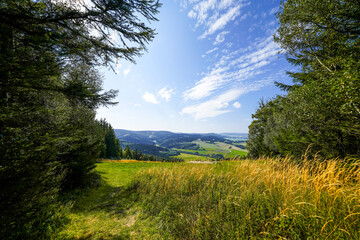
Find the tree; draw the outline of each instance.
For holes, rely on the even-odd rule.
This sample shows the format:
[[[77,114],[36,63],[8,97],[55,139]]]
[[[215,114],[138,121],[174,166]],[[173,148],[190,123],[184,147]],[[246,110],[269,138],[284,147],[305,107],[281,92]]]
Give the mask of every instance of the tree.
[[[360,101],[360,62],[360,22],[358,17],[360,13],[359,1],[353,0],[342,1],[288,0],[283,2],[277,16],[280,23],[275,39],[286,51],[288,61],[299,68],[299,72],[288,72],[293,79],[294,85],[287,85],[280,83],[275,84],[289,93],[281,99],[277,108],[271,108],[270,113],[266,109],[270,104],[262,105],[255,115],[255,119],[249,129],[250,152],[265,152],[261,149],[277,149],[281,155],[291,154],[298,157],[307,152],[308,156],[317,155],[326,158],[335,157],[360,156],[360,113],[358,105]]]
[[[296,83],[304,84],[313,81],[320,82],[327,82],[332,85],[332,91],[337,95],[343,96],[343,107],[357,118],[360,118],[360,110],[358,104],[360,100],[359,94],[360,84],[358,80],[360,76],[360,65],[358,60],[360,57],[360,22],[358,17],[360,13],[360,6],[358,0],[348,0],[344,1],[338,0],[333,1],[297,0],[289,0],[282,3],[281,8],[277,16],[280,23],[275,39],[286,51],[290,62],[302,68],[301,73],[290,73]]]
[[[123,156],[123,158],[128,159],[132,159],[133,158],[132,151],[131,151],[129,146],[126,146]]]
[[[114,104],[115,91],[101,93],[101,78],[94,66],[105,64],[111,65],[116,59],[121,58],[132,61],[146,49],[146,44],[153,39],[155,32],[144,24],[142,20],[154,21],[159,5],[157,1],[144,1],[92,0],[90,5],[76,4],[72,1],[51,1],[5,0],[0,2],[0,185],[0,239],[31,239],[46,238],[46,234],[57,229],[59,224],[57,194],[59,190],[76,187],[85,184],[92,175],[101,142],[101,131],[95,122],[95,109],[100,105]],[[109,33],[117,35],[119,44],[111,40]]]
[[[274,118],[277,112],[279,112],[279,108],[281,97],[277,97],[277,98],[266,102],[262,99],[259,103],[259,107],[256,112],[252,117],[254,119],[249,127],[249,136],[246,147],[249,151],[249,156],[253,158],[257,158],[263,156],[270,156],[274,154],[279,154],[278,149],[273,140],[270,136],[274,135],[271,133],[277,132],[278,128],[279,127],[275,126]]]
[[[104,137],[103,144],[103,148],[101,152],[100,157],[103,158],[117,159],[121,158],[123,154],[122,151],[119,140],[116,137],[114,130],[111,125],[112,124],[107,123],[105,119],[101,119],[99,123],[102,129]]]
[[[118,157],[119,158],[121,159],[123,156],[123,151],[121,147],[119,139],[116,138],[115,140],[115,144]]]

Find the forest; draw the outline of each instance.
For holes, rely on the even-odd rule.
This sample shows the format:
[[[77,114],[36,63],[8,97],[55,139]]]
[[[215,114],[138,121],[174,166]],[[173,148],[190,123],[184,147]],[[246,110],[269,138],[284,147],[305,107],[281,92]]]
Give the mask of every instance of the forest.
[[[206,166],[191,166],[186,163],[167,163],[159,167],[158,163],[121,165],[111,162],[102,162],[100,158],[140,158],[140,153],[128,147],[123,151],[111,125],[104,120],[95,120],[97,107],[116,105],[117,90],[102,91],[103,80],[99,67],[112,68],[117,59],[133,62],[144,53],[157,32],[148,25],[155,21],[161,6],[158,0],[92,0],[90,5],[65,1],[2,0],[0,6],[0,239],[96,239],[95,235],[75,237],[69,229],[68,221],[81,211],[69,213],[87,206],[80,198],[90,196],[101,210],[109,211],[108,219],[127,213],[133,204],[138,202],[134,209],[141,222],[138,233],[131,226],[128,233],[103,237],[97,239],[127,239],[134,231],[136,237],[167,239],[244,239],[249,236],[254,239],[359,239],[359,173],[358,161],[360,154],[360,0],[292,0],[282,1],[277,16],[279,24],[274,39],[281,47],[288,60],[294,67],[288,74],[293,84],[275,83],[285,93],[271,99],[261,100],[252,120],[246,145],[249,160],[222,163]],[[90,189],[76,201],[80,189]],[[110,34],[116,34],[121,41],[113,42]],[[139,168],[147,170],[138,173]],[[121,175],[119,182],[113,183]]]

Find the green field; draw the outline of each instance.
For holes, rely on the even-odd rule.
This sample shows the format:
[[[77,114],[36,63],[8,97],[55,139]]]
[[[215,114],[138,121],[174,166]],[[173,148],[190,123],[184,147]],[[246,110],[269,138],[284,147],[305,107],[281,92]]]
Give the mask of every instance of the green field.
[[[247,150],[239,148],[238,146],[232,145],[226,143],[220,142],[216,142],[212,143],[206,142],[200,140],[192,141],[201,147],[199,150],[187,149],[178,149],[174,148],[173,150],[176,150],[182,153],[176,158],[181,158],[185,160],[185,161],[192,158],[200,159],[202,158],[196,155],[201,155],[208,155],[209,157],[213,154],[220,154],[224,156],[226,158],[235,158],[241,156],[241,157],[246,156],[247,152]]]
[[[199,156],[191,154],[184,153],[180,153],[180,155],[176,156],[173,157],[176,158],[182,159],[186,161],[203,161],[214,160],[213,158],[204,156]]]

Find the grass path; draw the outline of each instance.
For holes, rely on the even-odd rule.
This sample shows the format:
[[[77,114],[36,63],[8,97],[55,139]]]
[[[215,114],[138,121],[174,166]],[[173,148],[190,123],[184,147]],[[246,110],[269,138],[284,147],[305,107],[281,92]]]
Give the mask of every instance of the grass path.
[[[138,197],[131,185],[131,181],[133,177],[138,171],[152,167],[156,165],[170,165],[167,163],[145,162],[131,161],[124,161],[118,162],[106,161],[97,165],[97,169],[105,182],[101,187],[84,191],[80,191],[70,196],[74,203],[69,216],[69,222],[63,230],[58,235],[55,239],[124,239],[159,239],[155,228],[152,223],[151,219],[142,219],[139,205],[137,202]]]

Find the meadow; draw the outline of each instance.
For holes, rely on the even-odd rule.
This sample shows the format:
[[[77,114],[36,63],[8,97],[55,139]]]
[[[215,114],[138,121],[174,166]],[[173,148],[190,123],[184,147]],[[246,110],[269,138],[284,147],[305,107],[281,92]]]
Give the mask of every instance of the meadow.
[[[168,163],[121,161],[105,161],[97,165],[97,170],[101,173],[104,183],[100,188],[80,192],[73,197],[74,205],[69,216],[69,223],[55,239],[360,239],[360,162],[332,160],[319,162],[315,160],[305,160],[295,163],[290,159],[261,159],[259,160],[225,161],[214,164]]]
[[[174,157],[179,158],[187,161],[192,160],[201,161],[216,160],[216,158],[210,156],[219,154],[223,156],[224,158],[228,159],[232,159],[240,156],[243,157],[247,155],[248,151],[244,149],[242,149],[237,146],[222,142],[212,142],[212,143],[200,140],[196,140],[191,142],[196,144],[200,147],[198,150],[190,149],[184,149],[172,148],[180,153],[180,155]]]

